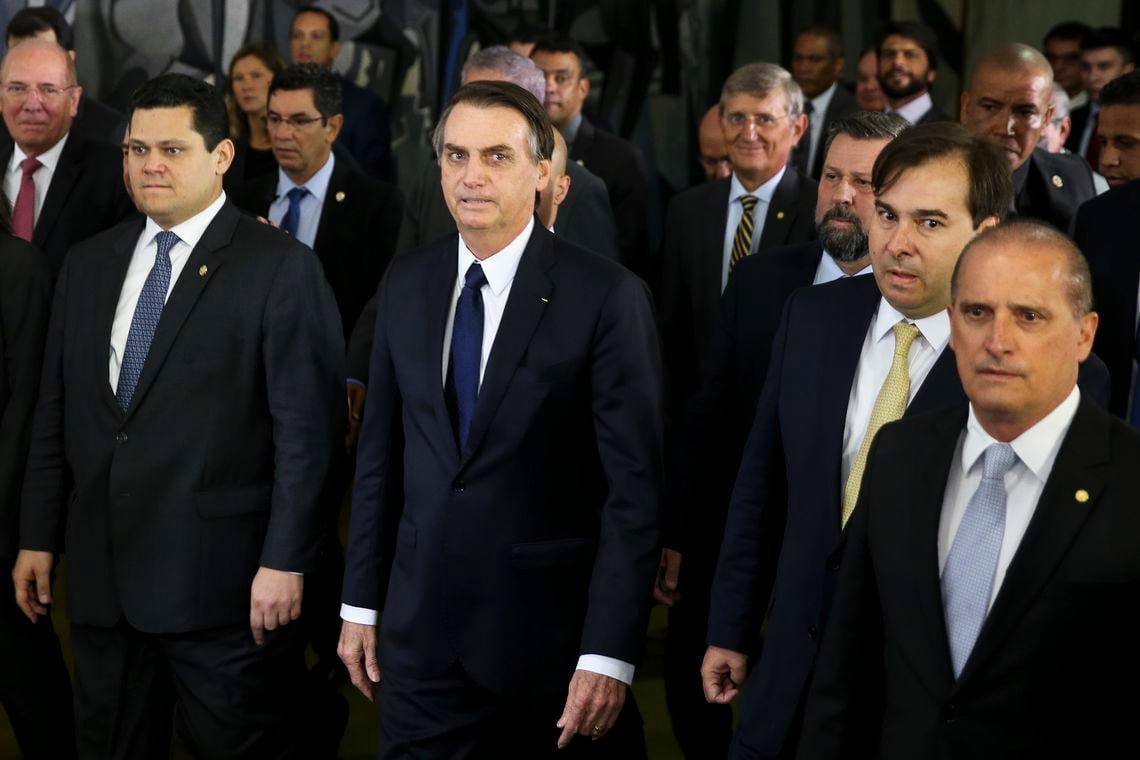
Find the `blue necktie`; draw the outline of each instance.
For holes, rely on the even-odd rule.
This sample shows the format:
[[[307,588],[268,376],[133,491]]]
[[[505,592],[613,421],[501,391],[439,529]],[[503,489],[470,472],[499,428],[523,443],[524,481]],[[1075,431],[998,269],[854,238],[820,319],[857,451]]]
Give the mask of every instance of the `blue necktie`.
[[[281,222],[280,228],[291,236],[296,237],[298,227],[300,219],[300,206],[302,199],[310,192],[304,187],[295,187],[287,192],[287,197],[289,202],[289,206]]]
[[[125,413],[129,408],[146,360],[153,337],[165,303],[172,271],[169,253],[179,238],[174,232],[164,231],[156,235],[157,249],[155,262],[141,290],[132,320],[121,364],[116,393],[121,410]]]
[[[942,591],[946,624],[955,678],[959,676],[971,653],[987,613],[1005,529],[1006,505],[1005,475],[1017,460],[1017,455],[1008,443],[994,443],[985,450],[982,480],[969,501],[944,567],[942,578]]]
[[[465,281],[457,302],[453,327],[449,366],[454,393],[457,434],[460,450],[465,446],[474,414],[479,386],[479,374],[482,350],[484,318],[481,288],[487,281],[480,264],[476,262],[471,264],[465,275]]]
[[[1136,382],[1134,388],[1132,402],[1132,408],[1130,418],[1130,423],[1135,429],[1140,429],[1140,373],[1138,373]],[[1140,326],[1138,328],[1134,343],[1134,361],[1140,362]]]

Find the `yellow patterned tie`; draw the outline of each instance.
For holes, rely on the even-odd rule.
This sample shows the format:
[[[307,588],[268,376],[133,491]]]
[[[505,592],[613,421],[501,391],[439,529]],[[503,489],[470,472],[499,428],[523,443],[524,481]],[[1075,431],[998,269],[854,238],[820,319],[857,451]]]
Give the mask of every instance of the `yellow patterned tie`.
[[[877,432],[884,424],[901,418],[906,409],[910,388],[908,356],[911,345],[921,333],[916,325],[901,320],[893,328],[895,347],[892,365],[875,401],[868,426],[857,456],[846,483],[843,496],[841,525],[845,526],[855,507],[857,500],[869,449]]]
[[[743,214],[734,237],[729,266],[730,273],[735,265],[749,254],[751,247],[752,234],[754,225],[753,212],[758,200],[756,196],[744,195],[740,200],[743,207]]]

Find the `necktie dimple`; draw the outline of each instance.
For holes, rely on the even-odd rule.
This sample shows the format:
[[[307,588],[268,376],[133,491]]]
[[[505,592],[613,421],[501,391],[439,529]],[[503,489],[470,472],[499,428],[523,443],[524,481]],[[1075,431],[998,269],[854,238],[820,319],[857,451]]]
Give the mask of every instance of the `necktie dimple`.
[[[1135,429],[1140,429],[1140,374],[1138,372],[1133,392],[1132,407],[1130,418],[1130,423]],[[1134,342],[1134,362],[1140,362],[1140,326],[1138,326]]]
[[[479,387],[479,374],[483,340],[484,314],[481,288],[487,281],[480,264],[476,262],[471,264],[465,275],[465,281],[458,298],[453,326],[449,368],[455,399],[456,429],[460,450],[465,446],[474,414]]]
[[[116,393],[118,402],[124,414],[129,408],[165,303],[172,271],[169,253],[178,239],[174,232],[164,231],[156,236],[157,250],[154,264],[143,285],[132,320],[121,364]]]
[[[304,187],[293,187],[287,194],[289,205],[283,218],[280,227],[284,231],[291,236],[296,237],[300,219],[300,206],[302,199],[310,192]]]
[[[753,212],[758,200],[755,196],[745,195],[740,198],[743,209],[743,213],[735,234],[730,258],[729,271],[731,272],[737,263],[749,254],[751,247],[752,234],[754,226]]]
[[[894,356],[887,376],[875,400],[869,423],[857,456],[844,487],[841,518],[841,526],[845,526],[855,508],[870,446],[879,429],[888,422],[899,419],[905,411],[909,397],[910,383],[908,358],[910,347],[921,332],[916,326],[903,320],[894,325],[893,330],[895,343]]]
[[[969,501],[948,555],[941,579],[945,619],[955,677],[959,676],[973,648],[987,613],[1005,529],[1007,496],[1004,476],[1017,460],[1017,455],[1008,443],[993,443],[984,451],[983,478]]]
[[[20,186],[12,214],[12,230],[14,235],[30,242],[34,233],[35,200],[36,190],[33,174],[44,165],[37,159],[33,157],[27,157],[21,163],[22,174]]]

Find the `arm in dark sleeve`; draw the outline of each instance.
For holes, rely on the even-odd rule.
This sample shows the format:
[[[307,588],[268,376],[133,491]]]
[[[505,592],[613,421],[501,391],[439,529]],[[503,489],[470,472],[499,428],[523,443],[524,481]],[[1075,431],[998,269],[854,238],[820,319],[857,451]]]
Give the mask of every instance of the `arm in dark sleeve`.
[[[365,305],[350,337],[347,349],[347,374],[349,379],[358,382],[367,388],[369,377],[369,372],[378,302],[378,292]]]

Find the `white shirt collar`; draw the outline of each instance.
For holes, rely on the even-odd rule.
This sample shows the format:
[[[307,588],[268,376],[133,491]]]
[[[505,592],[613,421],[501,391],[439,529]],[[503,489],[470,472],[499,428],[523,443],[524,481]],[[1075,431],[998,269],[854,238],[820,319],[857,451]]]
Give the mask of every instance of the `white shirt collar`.
[[[279,168],[278,175],[277,198],[284,198],[291,189],[298,187],[305,187],[318,203],[323,205],[335,163],[335,157],[331,150],[324,165],[301,186],[294,182],[286,175],[283,169]]]
[[[820,284],[848,277],[859,276],[872,273],[872,269],[869,263],[863,268],[853,275],[847,275],[840,267],[836,261],[828,251],[824,248],[817,270],[815,284]]]
[[[914,100],[909,102],[897,109],[892,109],[888,108],[888,112],[892,112],[897,114],[905,119],[912,125],[916,123],[923,115],[933,107],[933,101],[928,91]]]
[[[472,263],[479,262],[492,292],[497,296],[501,295],[505,288],[512,282],[523,254],[535,226],[535,219],[533,215],[524,230],[501,250],[484,259],[478,259],[470,250],[460,234],[458,249],[458,276],[463,277]]]
[[[838,86],[837,81],[823,92],[815,97],[810,99],[812,105],[813,113],[821,115],[825,114],[832,98]]]
[[[1051,469],[1062,440],[1066,434],[1079,405],[1080,391],[1075,385],[1069,395],[1047,415],[1019,436],[1010,442],[1020,461],[1040,480],[1044,481]],[[963,472],[968,472],[991,444],[998,442],[983,429],[971,404],[969,410],[966,433],[962,448],[961,460]]]
[[[923,339],[937,352],[941,352],[948,342],[950,329],[948,313],[946,309],[941,309],[929,316],[919,319],[909,319],[893,308],[886,299],[881,297],[873,328],[872,339],[877,342],[884,339],[892,330],[895,324],[903,320],[913,323],[917,326]]]
[[[171,228],[170,231],[175,233],[179,240],[189,246],[191,250],[195,247],[207,228],[226,201],[226,195],[224,191],[209,206],[194,216]],[[143,239],[148,245],[163,229],[158,223],[148,217],[144,228]]]
[[[66,133],[53,147],[36,157],[50,172],[54,173],[63,149],[70,133]],[[13,152],[8,167],[8,172],[22,171],[21,165],[27,156],[18,145],[14,144]]]
[[[786,164],[773,177],[753,191],[746,190],[734,171],[731,176],[729,200],[730,205],[746,195],[751,195],[757,197],[759,201],[769,204],[779,183],[787,170]]]

